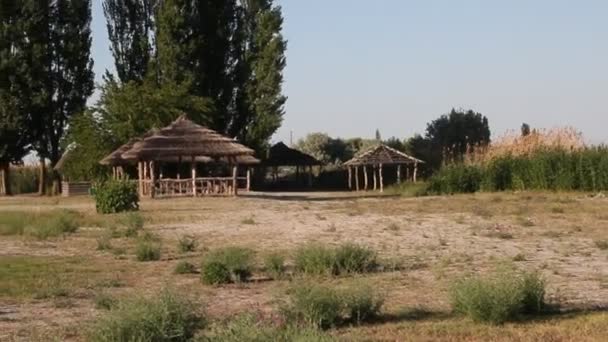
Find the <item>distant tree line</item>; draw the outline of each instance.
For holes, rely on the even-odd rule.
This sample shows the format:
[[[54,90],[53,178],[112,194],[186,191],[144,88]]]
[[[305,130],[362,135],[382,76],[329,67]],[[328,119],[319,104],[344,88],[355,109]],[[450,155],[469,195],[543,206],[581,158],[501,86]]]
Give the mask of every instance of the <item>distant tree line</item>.
[[[90,179],[105,172],[97,163],[108,151],[153,128],[166,125],[183,113],[187,113],[191,119],[238,139],[262,153],[271,137],[281,124],[286,100],[282,88],[287,43],[282,34],[283,19],[281,9],[271,0],[199,0],[103,0],[103,6],[115,69],[114,73],[106,71],[98,102],[87,109],[87,101],[94,91],[91,52],[91,0],[24,0],[19,2],[0,0],[0,175],[0,193],[11,194],[8,178],[10,164],[20,163],[27,154],[34,152],[41,158],[40,193],[45,191],[45,161],[49,160],[51,170],[68,148],[71,156],[64,172],[74,178]],[[58,176],[53,170],[54,188],[58,191]]]
[[[484,116],[471,110],[460,110],[452,109],[449,113],[441,116],[428,124],[424,135],[419,134],[404,140],[394,137],[382,141],[380,131],[376,131],[376,139],[353,138],[349,139],[333,138],[323,133],[312,133],[299,141],[295,146],[326,163],[341,164],[375,144],[382,143],[426,162],[424,168],[428,174],[439,169],[443,163],[461,160],[467,152],[472,152],[477,148],[483,147],[489,144],[491,134],[488,119]]]

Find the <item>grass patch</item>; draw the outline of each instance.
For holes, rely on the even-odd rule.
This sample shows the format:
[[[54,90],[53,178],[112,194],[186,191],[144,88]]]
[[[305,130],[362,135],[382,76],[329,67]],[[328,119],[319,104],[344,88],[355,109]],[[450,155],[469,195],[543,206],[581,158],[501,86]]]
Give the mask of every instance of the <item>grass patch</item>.
[[[125,228],[125,237],[136,237],[139,233],[144,227],[144,218],[140,213],[136,212],[127,212],[123,217],[121,221]]]
[[[195,265],[186,261],[181,261],[176,264],[176,265],[174,269],[174,273],[177,274],[193,274],[197,273]]]
[[[594,242],[595,246],[601,250],[608,250],[608,240],[604,239],[602,240],[595,240]]]
[[[110,295],[105,292],[100,292],[95,295],[94,300],[95,308],[99,310],[109,310],[115,307],[118,302],[117,299]]]
[[[204,283],[214,285],[223,284],[231,282],[240,283],[248,280],[252,273],[252,260],[254,253],[250,249],[239,247],[228,247],[213,251],[204,257],[201,268],[201,279]]]
[[[158,238],[151,235],[146,235],[139,238],[136,244],[135,250],[136,260],[143,262],[152,261],[156,261],[160,260],[161,256],[161,242]]]
[[[281,254],[277,253],[273,253],[268,255],[264,258],[264,268],[269,277],[273,279],[278,280],[284,278],[286,270],[285,263],[285,257]]]
[[[541,314],[545,308],[545,283],[538,273],[517,272],[513,270],[501,270],[486,276],[476,276],[464,278],[455,282],[450,291],[452,305],[455,312],[469,317],[475,321],[496,324],[501,324],[505,322],[520,319],[522,315]]]
[[[54,237],[64,236],[76,232],[78,226],[79,214],[73,211],[63,210],[58,210],[54,211],[36,213],[14,212],[4,212],[0,213],[0,235],[8,236],[11,235],[20,235],[32,237],[42,240]]]
[[[180,237],[178,241],[178,249],[181,253],[185,253],[192,252],[196,250],[198,246],[198,242],[196,238],[194,236],[190,235],[185,235],[181,237]]]
[[[366,247],[350,243],[343,244],[335,248],[330,248],[316,243],[312,243],[299,247],[296,251],[294,256],[296,272],[312,275],[335,275],[365,273],[375,271],[378,267],[377,256],[376,252]]]
[[[333,250],[320,244],[310,243],[296,249],[294,256],[295,269],[297,272],[312,275],[331,275],[335,273],[335,259]]]
[[[241,219],[241,224],[246,225],[254,225],[256,224],[255,220],[251,217],[247,218],[246,218],[242,220]]]
[[[98,319],[90,333],[89,340],[95,342],[126,341],[187,341],[193,338],[198,329],[204,326],[204,321],[201,315],[196,311],[193,303],[181,297],[176,293],[166,289],[154,297],[150,298],[140,297],[119,302],[104,315]]]

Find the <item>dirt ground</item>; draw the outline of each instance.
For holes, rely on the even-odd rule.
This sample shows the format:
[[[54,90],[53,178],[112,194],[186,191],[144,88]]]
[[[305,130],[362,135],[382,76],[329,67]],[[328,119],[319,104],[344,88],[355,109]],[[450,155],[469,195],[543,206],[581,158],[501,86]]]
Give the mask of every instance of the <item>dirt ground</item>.
[[[608,250],[601,248],[599,242],[608,239],[608,199],[601,195],[577,193],[515,193],[416,198],[345,193],[252,193],[238,198],[215,198],[147,200],[141,204],[146,229],[162,237],[163,251],[161,260],[156,262],[136,262],[133,255],[133,242],[125,237],[112,240],[114,252],[97,250],[97,239],[119,220],[114,216],[103,217],[94,213],[94,203],[87,197],[65,199],[28,197],[0,198],[0,211],[20,211],[25,215],[62,208],[78,211],[87,217],[87,224],[68,237],[39,241],[24,237],[0,236],[0,266],[7,269],[24,264],[29,266],[16,278],[0,270],[0,341],[25,340],[83,340],[83,328],[101,312],[95,308],[94,298],[101,292],[119,296],[149,293],[169,285],[196,299],[211,317],[224,318],[241,313],[254,311],[271,316],[277,309],[277,301],[289,286],[289,281],[269,281],[261,274],[254,274],[253,281],[245,284],[214,287],[202,285],[197,275],[175,275],[172,270],[181,259],[198,264],[206,251],[225,246],[245,246],[255,250],[259,259],[271,252],[282,252],[288,255],[299,245],[313,241],[334,245],[351,241],[377,250],[386,265],[394,264],[398,269],[360,277],[356,280],[368,282],[387,294],[385,312],[395,314],[409,308],[447,315],[450,309],[446,291],[452,281],[463,274],[489,271],[505,261],[523,269],[539,270],[547,281],[549,301],[559,305],[563,311],[608,311]],[[421,325],[403,327],[413,322],[392,322],[374,327],[351,328],[334,334],[373,340],[377,339],[398,340]],[[70,294],[62,296],[35,296],[36,283],[30,287],[18,282],[33,281],[56,282],[67,288]],[[177,251],[177,240],[184,235],[196,236],[200,246],[196,252],[185,255]],[[417,330],[421,339],[435,340],[444,335],[427,335],[426,330]],[[468,340],[487,339],[494,335],[456,335]],[[598,320],[608,328],[608,317],[602,313]],[[34,276],[29,274],[32,263],[36,265]],[[525,340],[527,335],[509,335]],[[568,335],[556,335],[563,340],[569,340]],[[330,281],[353,281],[348,278]]]

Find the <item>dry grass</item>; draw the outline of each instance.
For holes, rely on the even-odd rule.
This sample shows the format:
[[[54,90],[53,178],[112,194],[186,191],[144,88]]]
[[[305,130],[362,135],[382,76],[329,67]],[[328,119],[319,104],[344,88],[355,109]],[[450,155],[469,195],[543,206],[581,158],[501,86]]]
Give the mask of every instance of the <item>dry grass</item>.
[[[0,239],[0,305],[5,313],[0,321],[0,340],[83,340],[82,331],[99,312],[95,307],[95,298],[101,290],[113,297],[155,292],[167,284],[201,299],[199,305],[204,303],[211,319],[221,319],[252,310],[272,319],[278,311],[277,302],[290,286],[289,276],[271,282],[264,271],[264,256],[274,252],[284,255],[287,275],[293,270],[293,250],[311,240],[331,247],[346,243],[362,244],[376,250],[384,271],[355,277],[340,277],[326,281],[339,286],[362,278],[387,295],[381,321],[368,326],[338,329],[329,333],[342,339],[385,340],[595,340],[603,337],[601,327],[608,324],[607,313],[550,317],[527,324],[508,324],[502,327],[488,327],[451,317],[447,291],[452,279],[470,272],[483,273],[508,260],[525,269],[540,269],[548,280],[548,301],[559,301],[567,309],[608,307],[608,284],[604,270],[608,268],[608,258],[602,242],[606,239],[606,221],[599,219],[608,204],[608,199],[587,196],[581,193],[525,193],[483,194],[425,198],[353,198],[351,194],[315,194],[308,199],[244,197],[142,201],[142,213],[146,223],[145,230],[162,238],[162,260],[150,263],[138,263],[133,258],[136,241],[118,234],[111,239],[110,249],[97,250],[97,240],[116,226],[120,232],[120,217],[95,215],[93,202],[87,199],[23,198],[0,199],[0,211],[47,211],[63,208],[77,211],[86,219],[76,233],[64,239],[39,241],[12,236]],[[206,251],[228,246],[247,246],[259,254],[250,282],[216,287],[203,285],[198,274],[173,274],[180,261],[199,265]],[[184,236],[195,238],[202,247],[188,253],[181,252],[178,241]],[[37,279],[44,279],[54,290],[37,296]],[[487,236],[484,232],[493,230],[509,232],[513,239]],[[254,217],[256,225],[243,224],[242,219]],[[554,207],[564,208],[562,214],[555,214]],[[425,310],[403,310],[423,306]],[[529,218],[533,224],[524,223]]]

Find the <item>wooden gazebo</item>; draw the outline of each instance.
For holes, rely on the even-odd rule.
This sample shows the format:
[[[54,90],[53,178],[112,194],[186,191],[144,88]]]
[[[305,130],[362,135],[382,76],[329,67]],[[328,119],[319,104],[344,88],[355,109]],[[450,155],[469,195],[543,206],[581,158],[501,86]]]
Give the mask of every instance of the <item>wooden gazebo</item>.
[[[276,169],[281,166],[296,167],[296,177],[299,178],[300,172],[301,170],[308,173],[308,186],[312,186],[313,166],[321,166],[324,164],[312,156],[296,149],[289,147],[282,142],[278,142],[269,149],[267,158],[262,161],[263,167],[272,167],[274,173],[276,173]]]
[[[397,179],[397,183],[400,183],[402,179],[402,166],[406,166],[406,178],[416,183],[417,175],[418,165],[425,162],[383,144],[379,144],[362,153],[343,164],[348,168],[348,185],[349,189],[353,190],[353,173],[354,175],[354,190],[360,191],[359,178],[359,168],[363,168],[363,190],[368,190],[369,185],[368,174],[368,167],[371,168],[373,181],[373,190],[379,189],[382,193],[384,187],[383,172],[383,166],[387,165],[396,166]]]
[[[250,172],[248,167],[246,177],[239,177],[239,166],[251,166],[261,162],[253,156],[254,151],[232,139],[210,129],[194,123],[184,116],[180,117],[168,126],[159,130],[151,131],[142,137],[130,141],[103,159],[100,163],[113,166],[113,176],[119,178],[123,177],[122,166],[128,164],[137,164],[138,176],[138,187],[140,196],[157,197],[197,196],[212,195],[238,195],[239,181],[245,181],[247,191],[250,186]],[[232,168],[231,176],[223,177],[212,176],[204,177],[197,176],[197,168],[199,164],[218,166],[223,169]],[[185,162],[190,164],[190,177],[182,178],[178,168],[175,178],[168,178],[163,175],[162,164],[174,164],[181,165]]]

